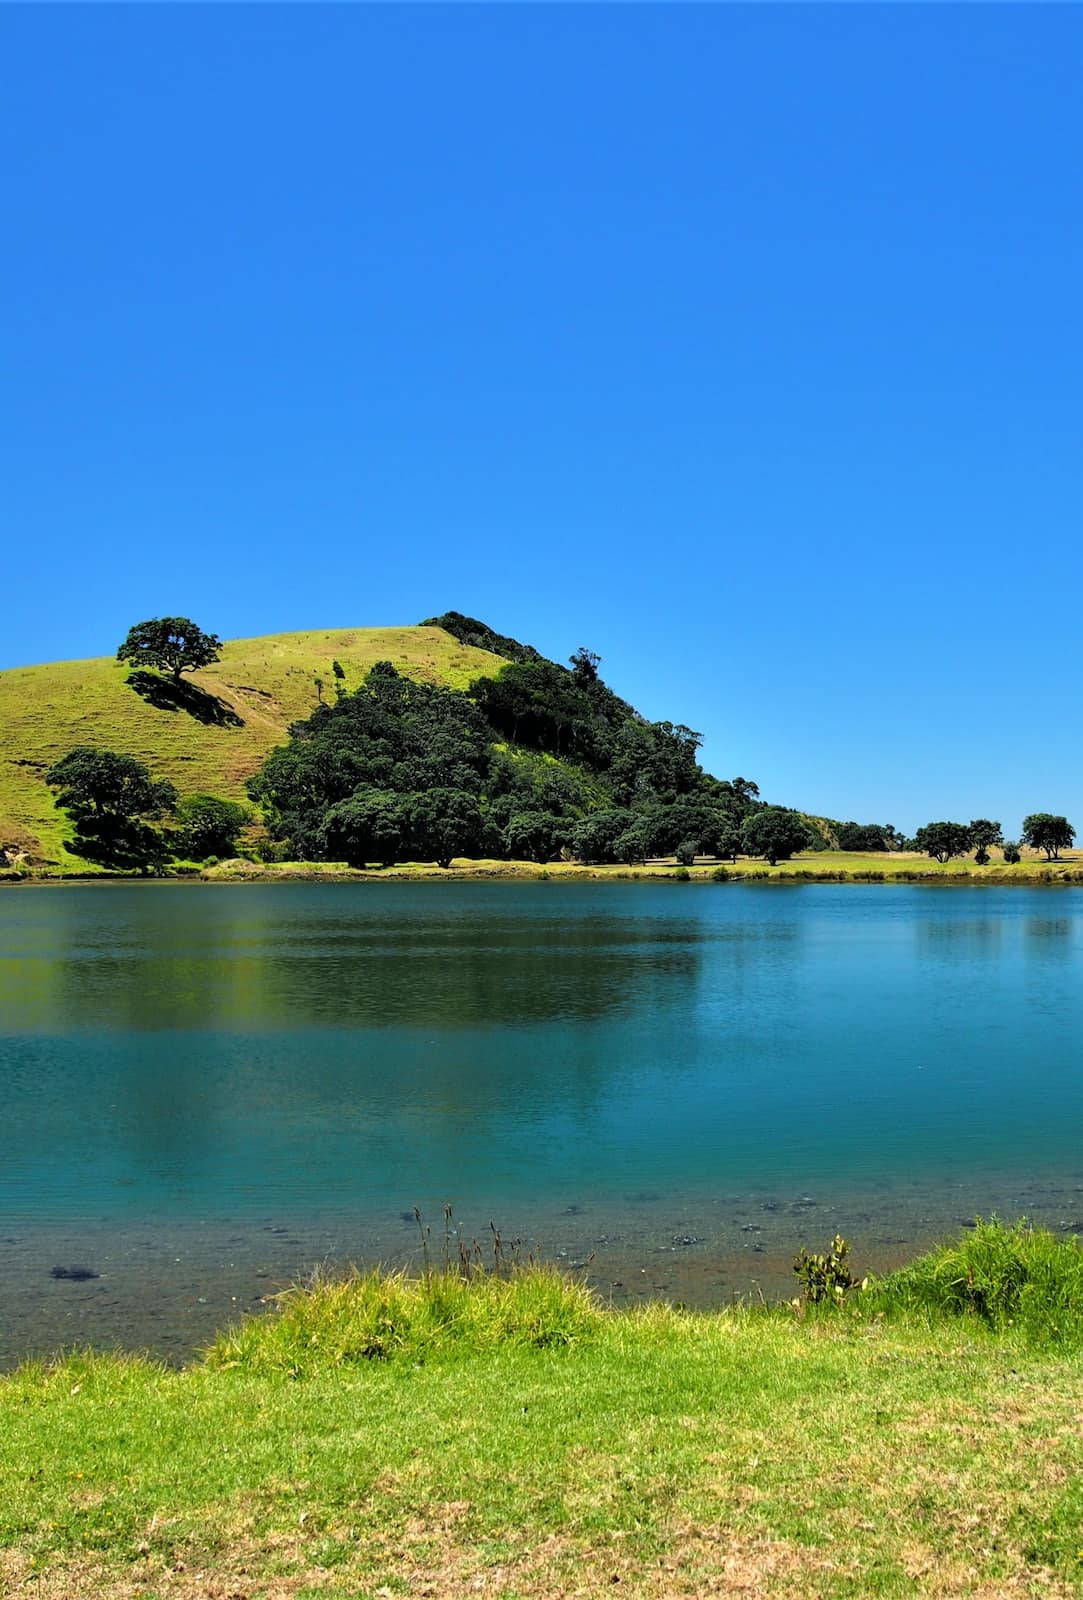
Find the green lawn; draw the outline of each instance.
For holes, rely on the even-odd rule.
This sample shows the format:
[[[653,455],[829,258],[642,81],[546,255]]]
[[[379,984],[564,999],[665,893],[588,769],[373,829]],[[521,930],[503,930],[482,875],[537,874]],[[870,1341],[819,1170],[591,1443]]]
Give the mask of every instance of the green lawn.
[[[1077,1336],[1058,1344],[871,1294],[868,1309],[798,1316],[788,1309],[692,1314],[664,1307],[617,1313],[594,1306],[579,1289],[544,1273],[465,1286],[438,1276],[429,1287],[372,1278],[306,1293],[180,1373],[129,1359],[78,1357],[0,1379],[0,1581],[5,1593],[41,1597],[226,1597],[543,1596],[622,1594],[646,1596],[1068,1596],[1083,1588],[1083,1372]],[[1077,1294],[1078,1248],[1048,1241],[1046,1255],[1075,1251],[1070,1294]]]

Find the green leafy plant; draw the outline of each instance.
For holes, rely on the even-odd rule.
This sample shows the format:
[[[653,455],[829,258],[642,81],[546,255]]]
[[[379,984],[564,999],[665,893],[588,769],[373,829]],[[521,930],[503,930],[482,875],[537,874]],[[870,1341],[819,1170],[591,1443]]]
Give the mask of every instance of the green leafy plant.
[[[866,1280],[858,1280],[848,1266],[849,1244],[841,1235],[836,1235],[825,1253],[809,1253],[804,1247],[794,1259],[793,1269],[802,1286],[802,1295],[793,1303],[797,1306],[827,1303],[842,1304],[853,1290],[865,1287]]]

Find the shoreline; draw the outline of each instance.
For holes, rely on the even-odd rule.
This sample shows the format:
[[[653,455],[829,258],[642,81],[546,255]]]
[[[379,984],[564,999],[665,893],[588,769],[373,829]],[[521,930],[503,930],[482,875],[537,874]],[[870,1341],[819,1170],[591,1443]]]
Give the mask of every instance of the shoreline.
[[[1083,887],[1083,865],[1062,862],[1043,865],[1024,863],[1021,868],[925,869],[919,867],[817,868],[791,863],[775,866],[725,867],[725,877],[716,876],[720,863],[681,868],[671,864],[621,865],[583,865],[571,863],[457,862],[447,869],[427,864],[405,864],[388,868],[351,868],[341,864],[295,863],[267,864],[237,861],[210,868],[168,872],[153,876],[137,873],[78,871],[0,871],[0,887],[52,887],[103,884],[201,885],[286,883],[535,882],[667,882],[712,884],[716,886],[758,884],[806,885],[810,884],[968,887],[972,886]]]

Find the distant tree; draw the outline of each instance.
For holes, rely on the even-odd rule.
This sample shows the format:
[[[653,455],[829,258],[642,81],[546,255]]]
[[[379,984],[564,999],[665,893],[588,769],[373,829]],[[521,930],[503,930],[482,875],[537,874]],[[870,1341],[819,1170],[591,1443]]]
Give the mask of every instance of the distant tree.
[[[386,867],[393,865],[401,854],[404,831],[404,809],[402,800],[396,795],[369,788],[359,788],[351,795],[330,808],[324,815],[318,830],[318,842],[321,855],[330,860],[340,859],[355,867],[364,867],[374,860]]]
[[[505,852],[511,859],[526,859],[545,864],[558,855],[566,841],[569,831],[568,826],[561,818],[539,810],[515,811],[509,818],[502,831],[502,844]]]
[[[943,863],[955,856],[964,855],[970,847],[970,833],[966,825],[955,822],[940,821],[930,823],[918,829],[915,838],[916,849]]]
[[[788,859],[795,853],[807,847],[811,841],[810,831],[799,815],[794,812],[774,807],[765,807],[745,818],[741,830],[742,848],[747,855],[766,858],[772,866],[780,859]]]
[[[333,676],[338,680],[344,680],[346,675],[344,669],[339,661],[335,659],[332,664],[332,668]]]
[[[650,817],[645,815],[638,818],[612,841],[611,857],[627,864],[642,863],[653,853],[654,826]]]
[[[181,673],[197,670],[218,660],[221,641],[217,635],[204,632],[188,618],[169,617],[148,620],[133,626],[117,652],[117,659],[169,671],[175,683],[180,683]]]
[[[676,847],[674,854],[678,864],[685,867],[693,866],[697,852],[697,842],[688,838],[680,842]]]
[[[580,686],[586,686],[597,681],[601,658],[599,654],[582,646],[569,658],[573,674]]]
[[[462,790],[435,788],[423,793],[416,793],[407,797],[403,808],[407,823],[406,830],[409,851],[419,859],[435,859],[440,868],[449,868],[454,857],[475,855],[485,832],[484,820],[475,794]]]
[[[1003,853],[1004,861],[1008,864],[1017,864],[1021,859],[1021,853],[1018,843],[1014,841],[1005,841],[1003,847]]]
[[[323,704],[323,698],[324,680],[317,675],[314,679],[314,684],[316,688],[319,703]]]
[[[185,856],[194,861],[205,861],[209,856],[232,857],[236,852],[238,834],[250,819],[249,809],[235,802],[209,795],[202,794],[187,797],[175,808],[178,826],[178,845]]]
[[[81,822],[116,822],[159,817],[175,808],[178,793],[170,782],[152,780],[147,768],[133,757],[86,746],[78,746],[54,765],[45,775],[46,784],[59,791],[54,802]]]
[[[1075,831],[1065,816],[1043,813],[1036,813],[1025,817],[1022,830],[1022,840],[1032,848],[1045,850],[1047,860],[1059,860],[1059,851],[1071,847],[1075,837]]]
[[[971,821],[968,831],[971,848],[975,849],[975,857],[977,864],[986,865],[989,860],[989,846],[1003,844],[1003,836],[1000,822],[987,819],[976,819]]]
[[[865,824],[849,821],[838,823],[835,827],[835,836],[840,850],[851,852],[881,852],[893,847],[889,841],[896,836],[895,831],[891,826],[872,823]]]
[[[57,791],[55,804],[69,812],[77,827],[70,849],[76,854],[115,869],[161,870],[170,853],[160,832],[149,823],[174,809],[178,794],[170,782],[153,780],[145,766],[132,757],[81,745],[46,772],[46,782]]]
[[[714,849],[716,855],[723,859],[727,859],[735,863],[743,848],[743,842],[741,826],[732,822],[728,827],[721,831],[715,842]]]
[[[618,842],[637,820],[632,812],[624,809],[595,810],[575,826],[572,837],[572,848],[577,858],[589,864],[612,862],[622,858],[617,848]]]
[[[737,798],[746,803],[758,798],[760,792],[757,783],[739,776],[729,780],[729,787]]]

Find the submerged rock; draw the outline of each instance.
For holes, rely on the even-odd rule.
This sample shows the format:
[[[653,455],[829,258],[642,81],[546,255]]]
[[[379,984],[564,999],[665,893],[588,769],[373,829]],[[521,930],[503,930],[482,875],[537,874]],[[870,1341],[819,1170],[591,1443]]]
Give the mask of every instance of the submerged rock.
[[[85,1266],[53,1266],[50,1274],[52,1278],[79,1282],[97,1279],[101,1276],[97,1271]]]

